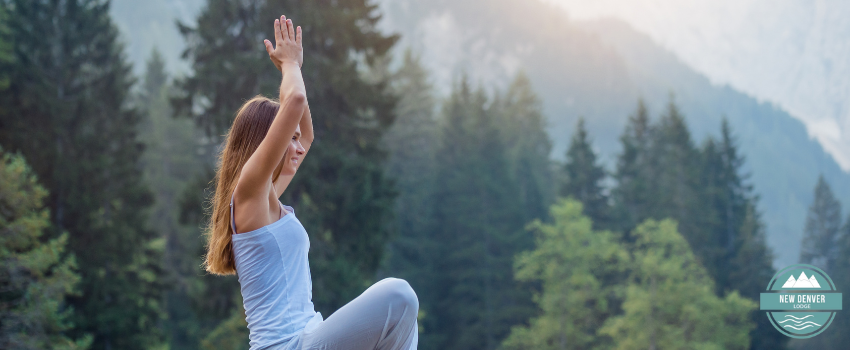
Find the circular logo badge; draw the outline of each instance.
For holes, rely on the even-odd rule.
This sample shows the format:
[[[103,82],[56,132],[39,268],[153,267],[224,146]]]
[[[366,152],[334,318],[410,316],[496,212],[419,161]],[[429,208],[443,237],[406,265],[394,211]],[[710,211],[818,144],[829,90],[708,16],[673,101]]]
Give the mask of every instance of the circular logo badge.
[[[795,264],[787,267],[776,273],[767,286],[767,292],[760,294],[760,310],[766,311],[768,318],[776,329],[789,337],[801,339],[814,337],[824,331],[833,321],[837,312],[842,310],[842,294],[836,290],[835,284],[825,272],[814,266],[806,264]]]

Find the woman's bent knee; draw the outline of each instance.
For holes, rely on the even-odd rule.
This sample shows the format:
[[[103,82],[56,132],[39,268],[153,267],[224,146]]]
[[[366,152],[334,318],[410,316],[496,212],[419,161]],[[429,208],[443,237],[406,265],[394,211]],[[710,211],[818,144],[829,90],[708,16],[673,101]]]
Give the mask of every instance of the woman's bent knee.
[[[383,280],[381,282],[386,284],[385,289],[388,294],[388,298],[393,302],[397,302],[414,309],[418,311],[419,305],[418,298],[414,290],[406,280],[397,278],[390,277]]]

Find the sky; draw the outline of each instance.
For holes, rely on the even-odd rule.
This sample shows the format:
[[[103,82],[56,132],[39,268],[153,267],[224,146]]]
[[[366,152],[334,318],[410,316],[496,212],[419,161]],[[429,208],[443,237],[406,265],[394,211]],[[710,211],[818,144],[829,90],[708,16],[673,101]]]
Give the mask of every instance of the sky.
[[[652,38],[716,84],[727,84],[762,101],[775,103],[805,123],[810,136],[816,138],[845,171],[850,171],[850,70],[850,20],[850,1],[826,0],[716,0],[706,1],[684,0],[544,0],[561,6],[573,20],[588,20],[609,17],[621,19]]]

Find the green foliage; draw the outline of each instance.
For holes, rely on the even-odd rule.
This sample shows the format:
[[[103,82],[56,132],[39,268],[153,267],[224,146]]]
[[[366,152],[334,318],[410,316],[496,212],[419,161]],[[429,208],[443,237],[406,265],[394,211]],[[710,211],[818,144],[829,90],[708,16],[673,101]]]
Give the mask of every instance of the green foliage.
[[[565,175],[560,188],[560,195],[564,197],[572,197],[582,202],[586,214],[591,218],[595,225],[605,227],[611,224],[609,220],[610,210],[607,196],[604,192],[603,182],[606,177],[606,171],[597,161],[597,157],[591,146],[591,142],[586,130],[584,119],[580,118],[566,154],[566,162],[563,169]]]
[[[14,155],[0,149],[0,234],[0,319],[0,349],[88,349],[92,340],[91,336],[84,336],[75,341],[65,334],[72,325],[68,320],[74,310],[65,306],[64,296],[79,293],[76,287],[80,280],[76,270],[77,265],[73,255],[64,254],[68,240],[68,234],[64,233],[56,238],[43,240],[44,231],[50,226],[49,210],[43,207],[43,201],[48,194],[45,188],[38,184],[36,177],[20,154]]]
[[[75,338],[89,333],[94,336],[93,348],[139,349],[156,346],[162,340],[157,325],[162,319],[161,253],[164,245],[155,232],[146,228],[146,208],[152,203],[152,197],[143,180],[139,162],[143,147],[135,134],[141,115],[138,110],[129,107],[128,95],[133,81],[108,12],[108,2],[92,0],[64,1],[33,1],[11,0],[3,3],[10,12],[6,24],[13,39],[14,61],[9,71],[10,81],[8,93],[4,93],[2,110],[7,111],[0,121],[0,144],[23,154],[50,193],[47,203],[50,209],[51,238],[68,231],[68,250],[76,255],[81,276],[80,295],[67,298],[76,311],[71,318],[75,328],[69,333]]]
[[[611,339],[598,332],[606,320],[618,313],[618,301],[622,299],[623,285],[630,260],[628,253],[617,235],[608,231],[593,231],[591,219],[582,214],[583,204],[572,199],[562,199],[550,208],[553,224],[545,224],[537,219],[527,227],[536,232],[536,249],[518,254],[515,261],[516,280],[528,282],[542,281],[542,292],[535,294],[534,299],[542,314],[531,319],[528,326],[514,326],[510,335],[503,343],[504,349],[606,349],[612,346]]]
[[[808,211],[804,233],[801,243],[801,249],[800,262],[817,266],[824,269],[827,273],[831,273],[831,266],[837,258],[838,242],[842,222],[841,213],[841,204],[835,197],[828,183],[820,176],[814,191],[814,200]]]
[[[686,240],[677,232],[676,223],[671,220],[657,221],[649,219],[633,231],[636,240],[633,250],[632,273],[623,304],[624,314],[608,320],[600,332],[609,335],[615,343],[615,349],[748,349],[750,340],[748,334],[755,326],[750,319],[750,314],[758,305],[753,301],[742,297],[735,291],[722,298],[715,296],[713,282],[692,252]]]
[[[593,231],[590,219],[582,214],[582,204],[572,199],[562,199],[550,209],[554,223],[546,224],[536,221],[528,226],[537,232],[536,249],[518,255],[516,261],[516,279],[523,281],[542,281],[543,289],[533,298],[541,310],[541,315],[531,319],[529,326],[516,326],[502,345],[506,349],[747,349],[750,343],[749,332],[756,327],[750,316],[757,304],[734,291],[722,298],[715,296],[713,281],[697,260],[687,242],[677,231],[675,222],[648,220],[633,230],[634,244],[624,243],[619,236],[607,231]]]
[[[203,338],[200,343],[200,349],[205,350],[247,350],[249,342],[249,334],[244,310],[240,307],[235,309],[229,317],[223,321]]]

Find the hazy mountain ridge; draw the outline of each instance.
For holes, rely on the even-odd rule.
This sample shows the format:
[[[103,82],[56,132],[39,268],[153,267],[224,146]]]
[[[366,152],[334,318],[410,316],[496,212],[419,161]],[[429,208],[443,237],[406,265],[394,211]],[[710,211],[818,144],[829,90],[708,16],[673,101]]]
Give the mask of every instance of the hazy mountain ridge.
[[[762,100],[775,101],[795,117],[804,121],[810,134],[815,136],[846,170],[850,170],[850,69],[850,42],[846,39],[850,30],[850,23],[846,19],[850,12],[850,2],[839,0],[726,0],[704,1],[652,0],[596,0],[591,2],[579,0],[544,0],[564,7],[573,18],[586,19],[609,17],[622,19],[678,55],[690,66],[705,74],[714,82],[727,83]]]

